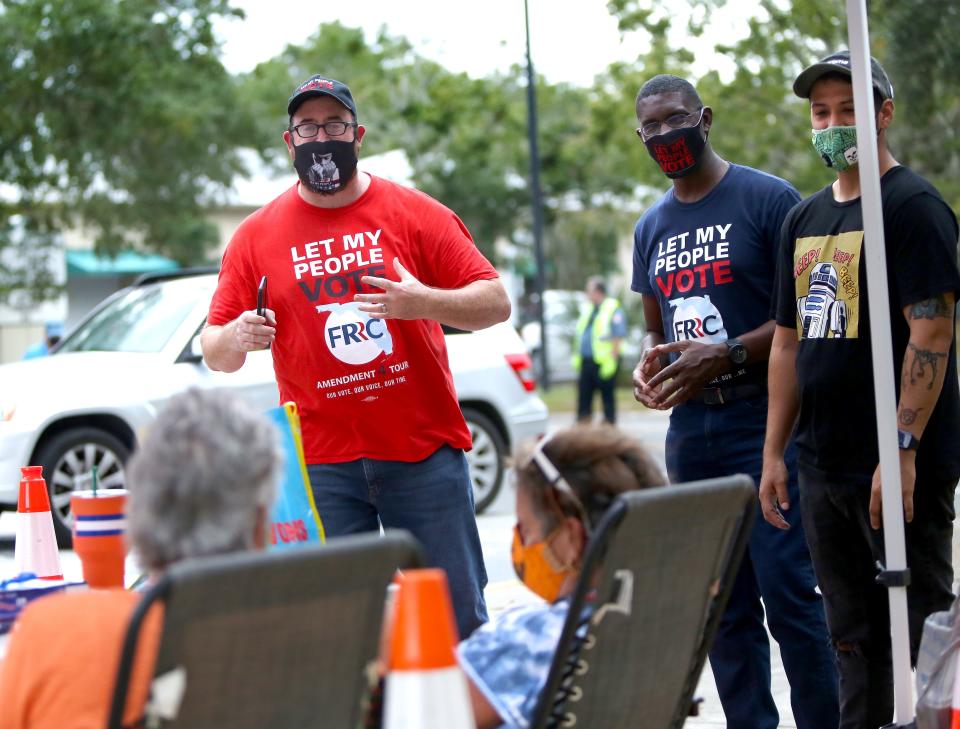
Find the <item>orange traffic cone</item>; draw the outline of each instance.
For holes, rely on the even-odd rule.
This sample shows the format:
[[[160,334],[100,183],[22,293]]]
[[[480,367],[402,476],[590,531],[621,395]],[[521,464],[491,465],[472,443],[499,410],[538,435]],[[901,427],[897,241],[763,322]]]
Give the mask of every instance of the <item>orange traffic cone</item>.
[[[32,572],[42,579],[63,579],[47,488],[43,478],[41,466],[21,467],[21,479],[19,485],[19,491],[14,563],[16,573]]]
[[[384,729],[472,729],[475,725],[465,677],[456,660],[455,651],[457,631],[445,573],[439,569],[409,570],[397,578],[399,588],[396,597],[385,698]]]

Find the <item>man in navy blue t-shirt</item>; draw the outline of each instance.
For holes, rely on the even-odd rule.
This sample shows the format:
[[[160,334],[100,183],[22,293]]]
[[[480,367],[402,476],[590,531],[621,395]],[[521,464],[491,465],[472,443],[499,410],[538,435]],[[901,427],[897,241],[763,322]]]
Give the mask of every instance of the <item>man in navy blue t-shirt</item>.
[[[632,288],[641,294],[647,327],[643,354],[634,372],[635,398],[652,409],[672,409],[666,444],[666,465],[673,483],[740,473],[749,474],[759,483],[767,408],[766,368],[774,326],[769,313],[774,287],[779,229],[787,213],[800,199],[795,189],[782,179],[722,160],[707,141],[714,117],[690,83],[675,76],[659,75],[642,86],[637,99],[638,134],[673,186],[637,221]],[[710,659],[729,729],[776,729],[780,719],[770,691],[770,649],[763,616],[779,645],[791,690],[791,702],[798,729],[821,729],[838,726],[836,670],[798,510],[788,512],[791,528],[783,532],[758,519],[710,655]],[[795,469],[789,487],[797,490]]]

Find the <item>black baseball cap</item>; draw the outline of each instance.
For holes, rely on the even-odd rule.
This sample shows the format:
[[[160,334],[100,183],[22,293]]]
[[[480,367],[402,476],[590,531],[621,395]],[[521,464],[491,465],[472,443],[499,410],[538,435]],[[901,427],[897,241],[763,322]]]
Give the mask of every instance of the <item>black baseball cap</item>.
[[[802,98],[809,98],[810,92],[815,82],[828,73],[839,73],[852,78],[852,71],[849,50],[844,50],[830,54],[802,71],[794,81],[793,90],[796,95]],[[875,58],[871,58],[871,71],[873,87],[877,90],[883,100],[895,98],[893,87],[884,69]]]
[[[353,114],[355,121],[358,117],[355,103],[350,89],[344,83],[319,75],[315,75],[300,84],[293,92],[288,101],[288,115],[292,116],[298,107],[309,98],[325,95],[333,97],[349,110]]]

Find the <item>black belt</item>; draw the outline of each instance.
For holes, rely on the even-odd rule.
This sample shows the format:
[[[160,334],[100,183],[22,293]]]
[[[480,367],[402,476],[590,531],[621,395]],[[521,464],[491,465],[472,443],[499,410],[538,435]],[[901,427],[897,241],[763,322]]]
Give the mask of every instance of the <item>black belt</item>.
[[[744,384],[703,388],[698,394],[693,396],[691,400],[709,405],[719,405],[742,399],[754,397],[767,394],[767,388],[766,377],[763,381]]]

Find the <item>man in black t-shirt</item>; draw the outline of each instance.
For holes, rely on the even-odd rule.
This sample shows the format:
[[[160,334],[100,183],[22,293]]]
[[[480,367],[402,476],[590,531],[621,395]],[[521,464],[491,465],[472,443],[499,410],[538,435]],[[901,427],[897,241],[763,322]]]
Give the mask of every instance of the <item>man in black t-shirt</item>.
[[[760,498],[765,520],[786,529],[781,513],[790,507],[782,453],[795,424],[799,455],[801,512],[837,656],[841,680],[841,727],[875,728],[893,720],[893,699],[887,590],[875,582],[875,562],[882,559],[881,499],[864,252],[864,241],[849,53],[839,51],[804,70],[793,83],[796,95],[810,100],[814,147],[838,179],[791,210],[783,224],[775,312],[776,326],[769,364],[770,399]],[[952,544],[953,500],[960,471],[960,448],[957,443],[960,412],[954,332],[955,303],[960,284],[957,257],[958,226],[955,216],[934,187],[893,158],[885,135],[894,117],[893,88],[880,64],[872,63],[894,361],[901,378],[897,384],[900,463],[908,565],[911,571],[908,601],[911,654],[915,662],[925,616],[952,604]]]

